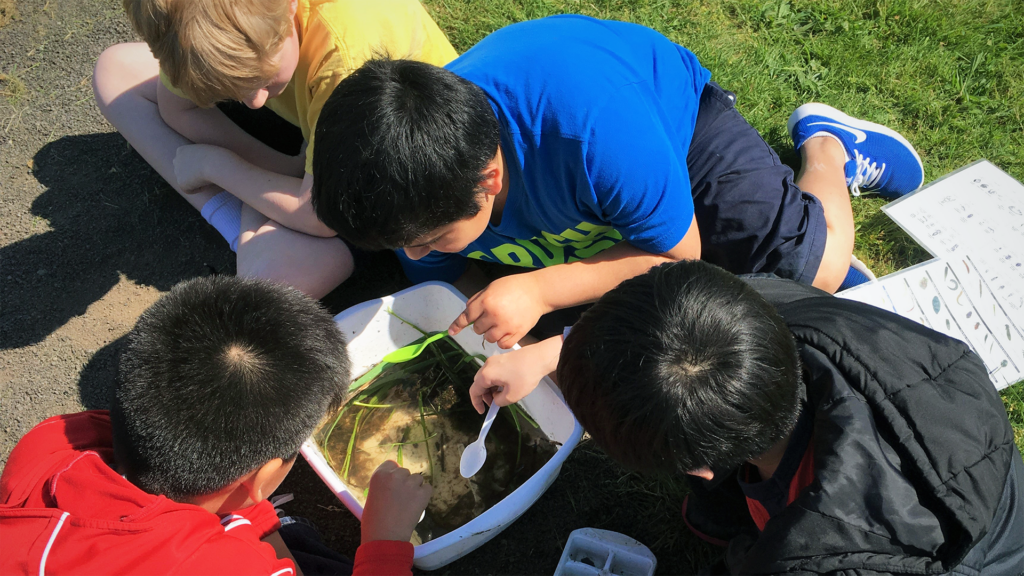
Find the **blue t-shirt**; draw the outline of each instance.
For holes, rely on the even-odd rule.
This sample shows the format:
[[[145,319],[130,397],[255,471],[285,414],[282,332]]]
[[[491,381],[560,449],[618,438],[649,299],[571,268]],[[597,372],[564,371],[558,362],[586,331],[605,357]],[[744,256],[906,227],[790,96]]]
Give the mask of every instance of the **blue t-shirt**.
[[[584,259],[625,240],[639,249],[660,254],[673,248],[689,230],[694,211],[686,160],[695,125],[700,96],[711,75],[692,53],[652,29],[635,24],[566,15],[514,24],[492,33],[445,68],[483,88],[498,118],[509,179],[506,202],[498,225],[489,225],[484,233],[459,254],[433,252],[416,262],[397,252],[411,281],[456,280],[466,268],[465,257],[527,267],[550,266]]]

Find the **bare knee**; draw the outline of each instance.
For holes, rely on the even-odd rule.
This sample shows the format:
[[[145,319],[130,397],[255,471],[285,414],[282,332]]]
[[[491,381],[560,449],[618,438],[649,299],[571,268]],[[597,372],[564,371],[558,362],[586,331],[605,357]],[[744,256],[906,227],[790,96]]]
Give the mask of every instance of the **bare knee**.
[[[155,79],[159,73],[159,65],[152,56],[147,45],[143,43],[123,43],[114,45],[103,51],[97,59],[93,74],[92,85],[96,102],[102,114],[112,122],[113,106],[114,101],[135,89],[139,97],[147,97],[144,86],[146,82]],[[151,98],[155,101],[155,89]]]
[[[314,299],[322,298],[338,286],[353,273],[353,265],[350,253],[342,254],[321,255],[321,262],[316,266],[304,266],[272,254],[261,254],[253,256],[243,263],[242,259],[238,260],[237,274],[241,277],[259,278],[291,286]]]
[[[241,277],[255,277],[289,285],[314,298],[322,298],[348,278],[354,270],[352,254],[344,243],[336,238],[317,238],[289,230],[271,219],[254,234],[243,234],[238,247],[237,274]]]

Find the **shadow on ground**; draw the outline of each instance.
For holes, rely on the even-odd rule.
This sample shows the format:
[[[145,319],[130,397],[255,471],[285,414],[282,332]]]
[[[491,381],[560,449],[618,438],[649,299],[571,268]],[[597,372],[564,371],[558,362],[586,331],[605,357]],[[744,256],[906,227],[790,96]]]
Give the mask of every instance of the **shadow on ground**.
[[[90,305],[101,298],[124,276],[137,283],[165,291],[181,280],[214,272],[234,273],[234,257],[217,235],[192,208],[161,180],[117,133],[67,136],[43,146],[33,157],[33,174],[46,190],[33,201],[30,212],[39,219],[37,226],[45,231],[0,249],[6,277],[2,284],[5,309],[0,325],[0,346],[5,350],[38,343],[73,317],[84,313]]]
[[[45,145],[33,156],[33,175],[45,190],[30,205],[40,233],[0,248],[4,279],[0,284],[4,308],[0,323],[0,349],[14,349],[39,343],[74,317],[82,314],[119,282],[122,276],[138,284],[166,291],[178,282],[198,276],[235,272],[235,257],[217,233],[133,151],[118,133],[67,136]],[[394,292],[409,284],[392,254],[361,254],[356,274],[322,301],[334,314],[354,304]],[[100,349],[87,363],[79,378],[79,397],[87,409],[107,409],[109,393],[125,338],[121,338]]]
[[[121,354],[127,341],[127,336],[123,336],[98,350],[80,372],[79,381],[79,396],[82,404],[86,410],[109,409],[111,404],[114,383]]]
[[[332,313],[336,313],[355,304],[400,290],[408,285],[396,259],[388,254],[383,254],[378,257],[370,258],[354,276],[341,287],[325,297],[322,302]],[[78,383],[79,399],[86,410],[109,409],[113,386],[117,373],[118,363],[127,341],[127,336],[123,336],[98,350],[81,370]]]

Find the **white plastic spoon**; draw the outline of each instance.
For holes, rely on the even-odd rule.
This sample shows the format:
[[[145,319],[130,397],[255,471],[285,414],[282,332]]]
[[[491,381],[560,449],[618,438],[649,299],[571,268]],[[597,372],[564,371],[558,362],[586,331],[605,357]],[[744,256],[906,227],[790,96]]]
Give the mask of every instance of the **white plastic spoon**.
[[[460,473],[465,478],[469,478],[473,476],[482,468],[487,456],[485,445],[485,439],[495,419],[499,407],[496,402],[492,402],[487,413],[479,436],[477,440],[465,448],[460,461]]]

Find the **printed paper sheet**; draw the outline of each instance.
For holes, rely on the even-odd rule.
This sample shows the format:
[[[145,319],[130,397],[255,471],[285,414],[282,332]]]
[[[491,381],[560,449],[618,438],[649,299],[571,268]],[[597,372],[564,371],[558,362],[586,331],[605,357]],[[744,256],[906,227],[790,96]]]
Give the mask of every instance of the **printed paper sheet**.
[[[949,175],[914,193],[884,207],[886,213],[937,258],[845,292],[839,296],[872,304],[892,311],[968,343],[985,361],[994,384],[1000,389],[1024,379],[1024,186],[987,161],[981,161]]]

